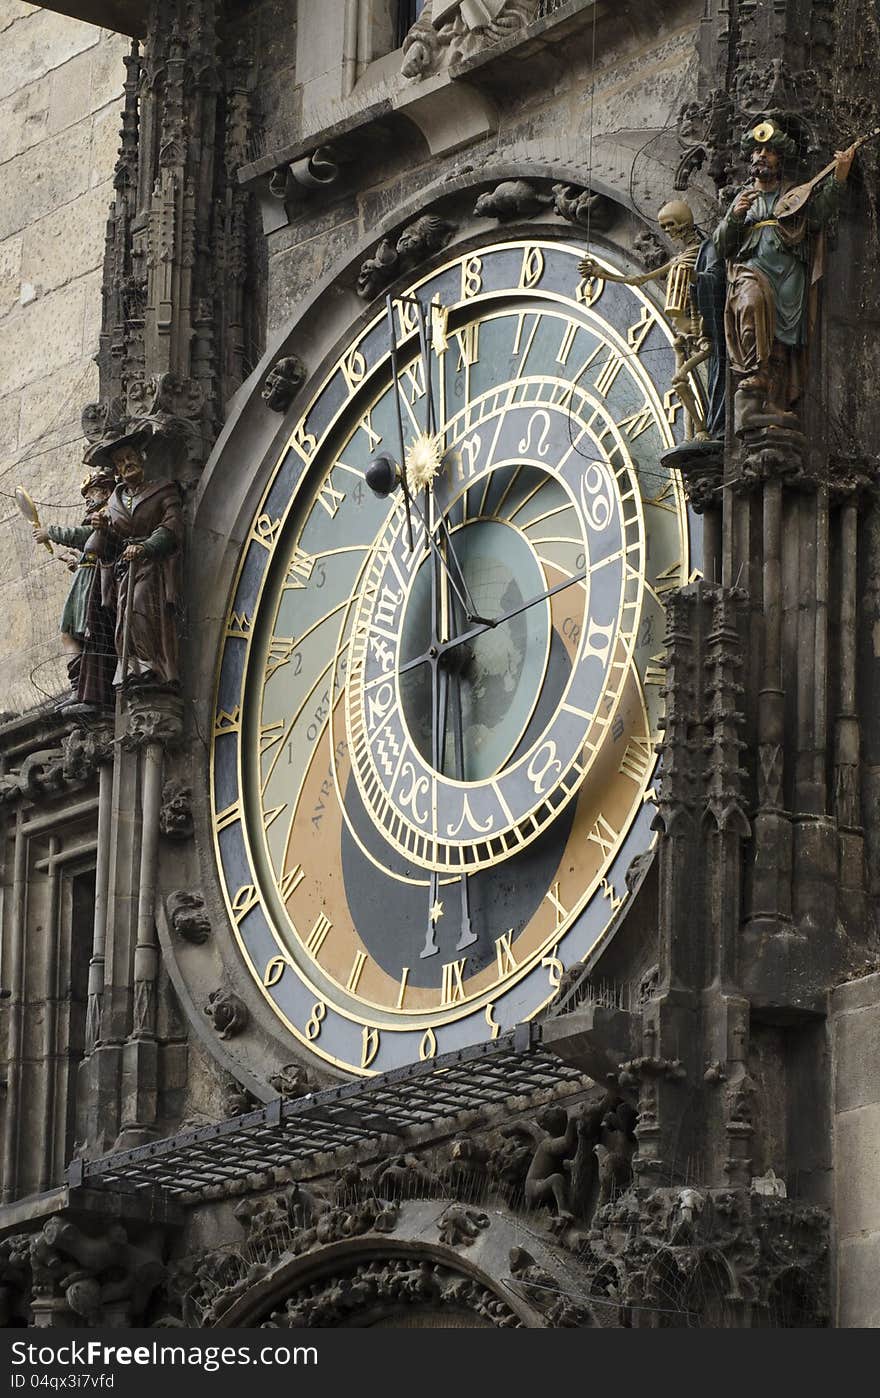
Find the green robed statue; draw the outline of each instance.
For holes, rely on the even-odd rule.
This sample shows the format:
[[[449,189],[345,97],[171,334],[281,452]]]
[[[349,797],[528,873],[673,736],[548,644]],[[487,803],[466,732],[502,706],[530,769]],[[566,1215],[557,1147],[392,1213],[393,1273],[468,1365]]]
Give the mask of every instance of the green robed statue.
[[[750,156],[751,181],[738,192],[714,234],[715,247],[728,264],[728,289],[725,313],[725,331],[730,365],[737,376],[737,430],[770,425],[797,427],[799,418],[791,411],[803,390],[803,352],[808,342],[814,314],[814,292],[824,270],[824,227],[836,211],[841,189],[848,177],[859,142],[836,154],[833,162],[809,183],[795,186],[784,178],[784,161],[797,153],[794,141],[769,119],[746,132],[741,145]]]

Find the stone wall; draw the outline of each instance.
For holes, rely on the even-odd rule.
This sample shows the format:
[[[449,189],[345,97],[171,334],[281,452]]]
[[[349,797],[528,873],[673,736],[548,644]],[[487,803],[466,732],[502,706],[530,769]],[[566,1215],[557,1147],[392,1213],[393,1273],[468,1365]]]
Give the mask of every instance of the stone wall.
[[[837,987],[832,996],[832,1025],[834,1060],[834,1109],[835,1214],[837,1238],[837,1326],[849,1328],[880,1327],[880,1291],[876,1282],[880,1271],[880,972]]]
[[[112,175],[118,142],[120,93],[127,40],[108,31],[13,0],[0,0],[0,617],[0,710],[25,711],[61,693],[66,683],[56,628],[71,575],[43,549],[36,550],[11,494],[21,482],[39,502],[45,522],[74,523],[80,519],[81,438],[79,418],[82,405],[97,396],[97,370],[91,359],[97,350],[101,310],[101,274],[106,210],[112,194]]]

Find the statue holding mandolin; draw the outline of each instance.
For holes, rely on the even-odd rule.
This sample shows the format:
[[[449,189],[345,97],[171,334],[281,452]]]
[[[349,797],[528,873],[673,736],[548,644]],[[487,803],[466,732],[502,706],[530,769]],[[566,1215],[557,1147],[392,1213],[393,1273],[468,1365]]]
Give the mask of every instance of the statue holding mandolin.
[[[785,162],[796,154],[795,141],[770,119],[748,130],[740,144],[750,158],[751,181],[737,193],[714,235],[716,250],[727,262],[728,287],[725,311],[725,333],[729,362],[737,380],[736,419],[737,432],[764,427],[800,427],[795,407],[803,391],[804,357],[815,317],[816,289],[824,270],[824,228],[835,213],[858,148],[869,136],[836,153],[833,161],[808,182],[796,186],[785,179]]]

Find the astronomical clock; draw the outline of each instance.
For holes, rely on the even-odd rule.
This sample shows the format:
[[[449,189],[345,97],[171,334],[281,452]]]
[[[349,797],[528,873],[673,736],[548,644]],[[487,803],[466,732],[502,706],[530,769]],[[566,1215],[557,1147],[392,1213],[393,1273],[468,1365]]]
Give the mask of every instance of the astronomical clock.
[[[660,460],[683,437],[682,409],[667,390],[675,367],[670,335],[652,301],[631,287],[578,276],[581,248],[550,239],[501,241],[463,251],[376,304],[304,399],[256,509],[229,596],[216,680],[211,766],[215,853],[240,957],[286,1033],[310,1054],[343,1071],[370,1075],[488,1040],[535,1014],[553,997],[565,970],[594,952],[623,912],[630,861],[649,846],[663,682],[664,594],[691,579],[697,544],[679,480]]]

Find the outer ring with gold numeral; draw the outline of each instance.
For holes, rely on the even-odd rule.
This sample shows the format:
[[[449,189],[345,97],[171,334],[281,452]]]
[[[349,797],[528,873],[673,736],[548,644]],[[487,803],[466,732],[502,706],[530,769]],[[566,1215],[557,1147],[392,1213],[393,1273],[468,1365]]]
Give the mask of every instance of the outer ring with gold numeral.
[[[434,356],[444,446],[464,464],[458,479],[449,478],[441,504],[451,518],[517,466],[502,451],[477,462],[473,440],[490,427],[516,435],[519,467],[552,476],[560,511],[572,524],[563,540],[530,519],[520,532],[556,578],[571,570],[575,537],[585,558],[598,541],[591,505],[603,490],[617,524],[623,561],[617,591],[603,583],[614,634],[585,699],[577,677],[596,642],[594,601],[587,585],[548,610],[571,672],[564,694],[570,733],[559,727],[559,702],[509,768],[523,774],[552,743],[553,784],[546,792],[526,783],[504,796],[509,818],[487,838],[438,839],[438,831],[459,821],[461,800],[484,827],[488,814],[479,803],[499,773],[477,783],[432,780],[434,819],[428,843],[392,788],[376,798],[373,749],[359,767],[352,736],[381,672],[352,666],[353,639],[371,634],[384,578],[399,583],[402,533],[396,502],[381,506],[362,493],[365,460],[390,440],[390,378],[384,317],[376,316],[313,388],[263,493],[234,581],[218,670],[212,745],[212,793],[217,860],[237,943],[261,993],[294,1039],[328,1063],[356,1073],[374,1073],[495,1035],[545,1005],[565,968],[591,953],[626,904],[626,867],[648,844],[661,683],[663,592],[688,580],[695,543],[679,480],[660,466],[659,454],[681,440],[683,423],[667,389],[675,364],[670,335],[650,301],[638,290],[577,277],[581,249],[565,243],[510,240],[450,258],[409,289],[449,308],[449,349]],[[544,848],[566,821],[568,834],[545,866],[539,905],[492,929],[482,956],[456,957],[453,948],[420,967],[416,952],[375,951],[365,907],[380,875],[413,908],[431,870],[450,912],[464,871],[491,903],[497,870]],[[415,328],[405,304],[397,303],[401,372],[410,436],[419,428],[419,369]],[[346,875],[341,845],[361,872]]]

